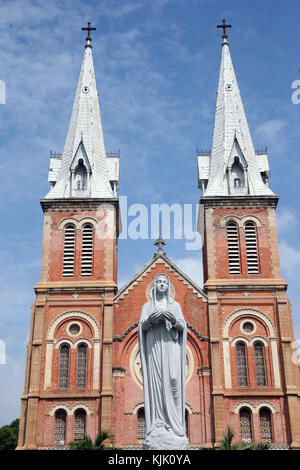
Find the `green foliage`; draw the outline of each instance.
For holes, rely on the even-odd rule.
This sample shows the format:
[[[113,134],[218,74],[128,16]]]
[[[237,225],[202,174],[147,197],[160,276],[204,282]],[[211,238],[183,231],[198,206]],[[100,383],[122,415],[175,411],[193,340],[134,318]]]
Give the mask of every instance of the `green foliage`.
[[[18,439],[19,423],[19,419],[16,419],[9,424],[11,425],[6,425],[0,428],[0,450],[13,450],[17,447]]]
[[[113,435],[105,431],[100,431],[95,441],[95,443],[93,443],[90,437],[86,435],[83,439],[74,441],[69,444],[69,448],[72,450],[112,450],[114,449],[110,447],[106,447],[103,442],[107,439],[113,439]]]
[[[219,450],[268,450],[270,446],[268,445],[270,444],[260,444],[262,443],[256,444],[238,443],[232,444],[232,441],[234,437],[234,432],[228,427],[227,429],[227,433],[225,433],[220,446]]]

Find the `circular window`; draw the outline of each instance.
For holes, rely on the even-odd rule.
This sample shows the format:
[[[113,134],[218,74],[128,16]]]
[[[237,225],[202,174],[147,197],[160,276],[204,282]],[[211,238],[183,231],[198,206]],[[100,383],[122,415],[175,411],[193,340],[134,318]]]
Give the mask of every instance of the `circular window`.
[[[254,330],[255,327],[253,323],[249,321],[247,321],[243,323],[242,327],[242,331],[247,334],[251,334]]]
[[[77,323],[73,323],[69,325],[68,329],[70,334],[73,335],[78,335],[80,331],[80,329],[81,329],[79,324]]]

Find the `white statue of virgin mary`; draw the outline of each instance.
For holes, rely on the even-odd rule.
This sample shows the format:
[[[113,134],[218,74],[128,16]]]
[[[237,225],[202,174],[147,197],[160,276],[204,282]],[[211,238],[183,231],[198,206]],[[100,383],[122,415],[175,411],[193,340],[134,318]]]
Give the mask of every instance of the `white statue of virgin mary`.
[[[160,274],[155,277],[153,288],[151,290],[151,300],[143,305],[139,325],[139,345],[141,360],[143,379],[146,432],[146,438],[142,449],[150,450],[165,449],[190,449],[185,429],[185,389],[186,375],[185,371],[187,326],[179,303],[174,301],[170,294],[170,284],[169,277],[164,274]]]

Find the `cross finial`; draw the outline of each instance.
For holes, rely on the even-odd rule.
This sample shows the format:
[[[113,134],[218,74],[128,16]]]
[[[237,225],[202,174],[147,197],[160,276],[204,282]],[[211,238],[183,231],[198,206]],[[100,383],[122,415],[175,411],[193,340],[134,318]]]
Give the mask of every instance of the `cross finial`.
[[[155,254],[155,256],[162,254],[165,254],[162,248],[166,243],[161,236],[160,234],[159,236],[155,242],[154,243],[155,246],[157,246],[157,250]]]
[[[87,31],[88,33],[87,37],[86,38],[86,42],[85,47],[92,47],[91,44],[91,38],[90,33],[91,31],[95,31],[96,29],[95,27],[91,27],[91,23],[89,21],[87,27],[82,27],[81,30],[83,31]]]
[[[230,28],[233,26],[231,25],[226,24],[226,20],[224,18],[221,25],[217,25],[217,28],[223,28],[223,33],[222,37],[223,41],[222,45],[223,44],[229,43],[227,41],[227,37],[228,37],[227,35],[226,28]]]

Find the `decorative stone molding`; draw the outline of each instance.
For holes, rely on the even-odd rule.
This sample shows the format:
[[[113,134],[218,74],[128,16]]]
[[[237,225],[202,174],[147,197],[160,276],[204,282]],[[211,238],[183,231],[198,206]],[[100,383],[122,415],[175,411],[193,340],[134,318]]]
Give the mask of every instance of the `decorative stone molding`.
[[[52,407],[46,414],[46,416],[53,416],[57,410],[62,409],[66,411],[68,416],[69,416],[73,415],[76,410],[79,409],[83,409],[86,411],[87,415],[92,415],[96,413],[86,404],[81,402],[78,403],[76,403],[71,406],[67,404],[63,403],[58,403],[53,406]]]
[[[114,336],[113,341],[118,342],[116,341],[120,342],[123,341],[128,334],[135,328],[138,327],[139,322],[136,322],[133,324],[128,328],[127,329],[123,334],[121,337],[115,337]]]
[[[252,403],[248,401],[242,401],[235,405],[232,411],[230,413],[235,414],[239,413],[240,409],[244,407],[250,408],[251,410],[254,414],[258,414],[260,409],[264,407],[267,408],[274,414],[280,413],[272,403],[268,401],[260,401],[259,403],[255,404]]]
[[[273,323],[268,316],[264,313],[256,309],[252,308],[243,308],[234,311],[227,317],[223,325],[223,338],[225,338],[229,336],[229,328],[231,324],[236,318],[248,315],[257,317],[260,319],[268,326],[270,337],[276,337],[276,329]]]
[[[54,339],[54,333],[57,326],[63,321],[69,318],[76,319],[76,317],[85,320],[91,325],[94,332],[94,339],[100,339],[100,330],[99,326],[97,322],[93,316],[85,312],[78,310],[70,310],[72,311],[67,311],[62,313],[56,317],[55,318],[52,322],[48,330],[47,336],[47,340]]]
[[[202,336],[201,333],[196,330],[191,324],[187,323],[187,327],[197,336],[200,341],[209,341],[209,338],[207,337]]]
[[[138,327],[139,322],[136,322],[130,326],[120,337],[114,337],[112,341],[119,342],[123,341],[128,334],[134,329]],[[191,324],[187,323],[187,327],[197,336],[200,341],[209,341],[209,338],[207,337],[202,336],[200,332],[195,329]]]

